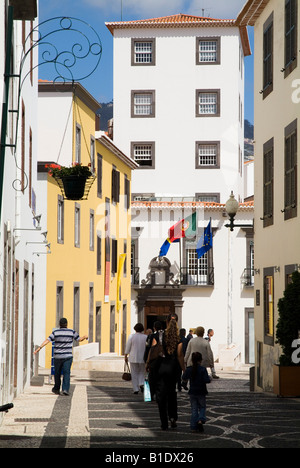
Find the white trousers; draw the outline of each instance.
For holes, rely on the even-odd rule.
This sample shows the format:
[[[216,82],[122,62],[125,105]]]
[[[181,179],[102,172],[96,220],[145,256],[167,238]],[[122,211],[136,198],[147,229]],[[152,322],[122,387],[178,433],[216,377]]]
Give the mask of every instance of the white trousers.
[[[131,374],[132,380],[133,391],[136,392],[140,390],[140,385],[144,385],[145,375],[145,363],[130,363]]]

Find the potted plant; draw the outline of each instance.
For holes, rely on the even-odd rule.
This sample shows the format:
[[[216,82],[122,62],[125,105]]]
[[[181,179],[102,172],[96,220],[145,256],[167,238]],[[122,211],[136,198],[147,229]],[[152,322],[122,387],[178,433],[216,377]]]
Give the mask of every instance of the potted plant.
[[[287,287],[284,293],[284,297],[279,300],[278,304],[279,318],[276,331],[276,343],[280,344],[282,348],[282,354],[279,360],[279,365],[274,365],[274,393],[279,396],[292,397],[296,397],[300,396],[300,359],[296,359],[297,353],[295,350],[299,342],[300,322],[300,272],[294,272],[292,276],[292,281]]]
[[[89,179],[93,178],[93,175],[90,169],[90,165],[84,166],[79,163],[75,163],[69,167],[61,166],[57,164],[49,164],[44,167],[49,168],[49,175],[53,177],[57,182],[60,187],[63,191],[66,198],[70,200],[79,200],[83,198],[85,193],[86,184]]]

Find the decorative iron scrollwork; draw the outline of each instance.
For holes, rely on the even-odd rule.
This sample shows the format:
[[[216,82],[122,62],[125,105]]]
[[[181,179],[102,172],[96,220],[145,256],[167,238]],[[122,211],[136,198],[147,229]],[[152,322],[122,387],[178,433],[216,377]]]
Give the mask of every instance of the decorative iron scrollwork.
[[[27,57],[35,47],[39,47],[39,63],[32,69],[47,65],[53,66],[55,75],[52,80],[53,82],[60,81],[69,82],[80,81],[89,77],[97,68],[101,59],[102,53],[102,44],[99,35],[89,24],[82,20],[70,17],[56,17],[45,21],[36,26],[29,34],[26,39],[21,61],[21,70],[22,70]],[[25,76],[21,79],[21,86],[28,75],[33,70],[29,70]]]
[[[49,79],[54,83],[58,82],[71,83],[78,82],[87,78],[95,71],[100,62],[102,54],[102,44],[99,36],[95,30],[87,23],[80,19],[69,17],[55,17],[42,22],[32,29],[25,40],[20,62],[19,74],[10,77],[19,78],[18,101],[18,107],[16,111],[17,118],[14,150],[16,152],[18,132],[18,125],[20,113],[20,102],[22,87],[27,77],[31,75],[32,71],[39,67],[47,65],[54,68],[54,73],[49,71]],[[24,191],[28,185],[28,177],[24,170],[18,166],[16,159],[16,167],[23,172],[23,184],[20,179],[13,180],[13,188],[17,191]],[[29,58],[36,47],[39,51],[39,59],[37,65],[33,66]],[[18,183],[20,188],[17,187]]]

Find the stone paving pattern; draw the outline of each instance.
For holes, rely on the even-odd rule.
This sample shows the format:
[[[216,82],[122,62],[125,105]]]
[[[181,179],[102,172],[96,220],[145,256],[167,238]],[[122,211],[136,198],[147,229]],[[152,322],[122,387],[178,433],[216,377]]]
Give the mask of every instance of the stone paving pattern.
[[[122,381],[121,374],[115,373],[75,371],[72,375],[71,393],[69,397],[52,395],[51,391],[52,385],[47,383],[41,387],[30,387],[14,400],[14,408],[0,419],[0,448],[100,448],[105,451],[128,449],[141,449],[156,450],[160,448],[167,450],[187,450],[205,448],[300,448],[300,399],[281,399],[272,394],[250,393],[249,372],[219,372],[220,380],[214,380],[208,385],[209,394],[207,398],[207,421],[204,434],[195,434],[190,432],[190,402],[186,391],[178,393],[179,420],[177,429],[161,430],[157,406],[155,402],[145,403],[141,394],[134,396],[130,383]]]

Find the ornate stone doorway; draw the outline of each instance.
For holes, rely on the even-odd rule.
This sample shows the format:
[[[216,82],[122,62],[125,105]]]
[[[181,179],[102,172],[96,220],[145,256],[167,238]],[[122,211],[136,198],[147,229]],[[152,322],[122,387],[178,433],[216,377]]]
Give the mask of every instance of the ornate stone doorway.
[[[144,317],[145,329],[153,329],[153,326],[156,321],[161,321],[164,330],[166,328],[166,324],[167,316],[171,313],[175,313],[175,306],[173,301],[156,301],[158,302],[147,301],[144,308],[144,312],[145,316]]]

